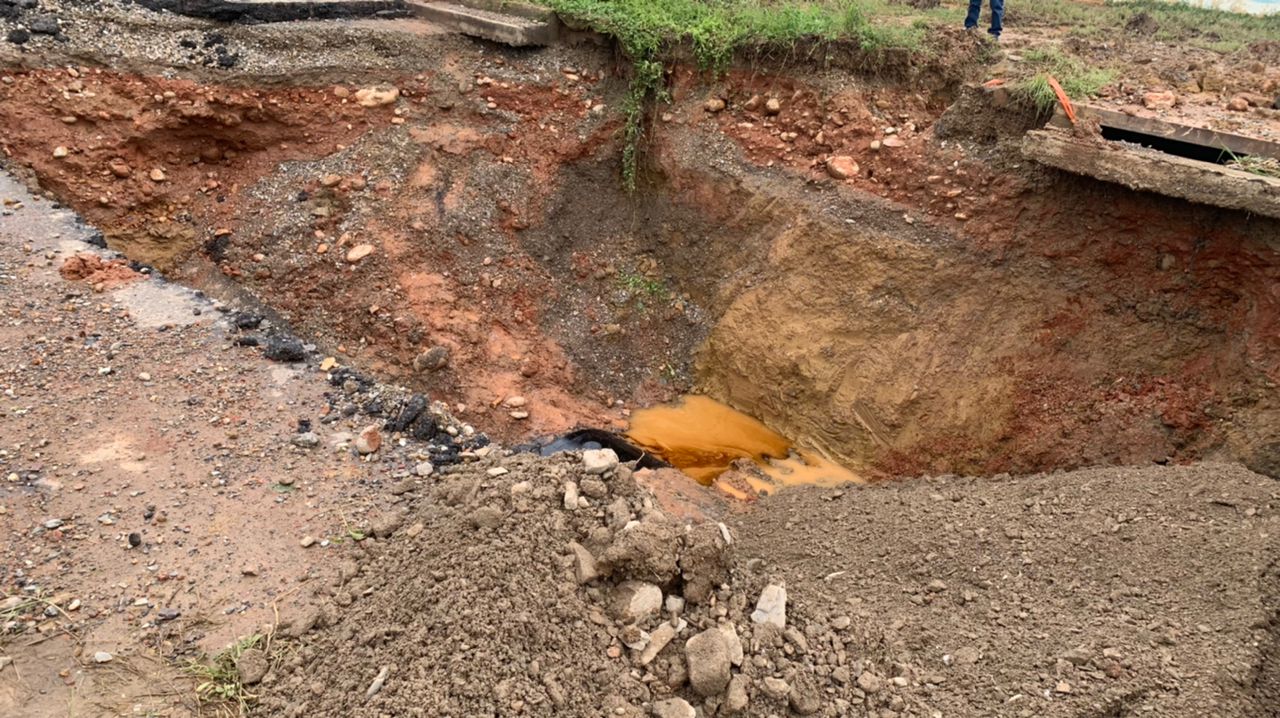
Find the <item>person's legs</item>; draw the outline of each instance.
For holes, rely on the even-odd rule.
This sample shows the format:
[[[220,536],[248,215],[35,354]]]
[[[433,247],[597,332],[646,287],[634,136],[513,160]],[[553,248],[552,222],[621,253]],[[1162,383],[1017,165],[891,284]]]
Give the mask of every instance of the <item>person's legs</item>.
[[[990,0],[991,12],[991,25],[989,31],[992,36],[998,39],[1002,31],[1002,24],[1004,9],[1004,0]],[[974,21],[976,25],[976,14],[972,11],[972,1],[971,6],[970,15],[974,17]]]
[[[971,29],[977,26],[982,5],[982,0],[969,0],[969,7],[967,15],[964,22],[965,29]]]

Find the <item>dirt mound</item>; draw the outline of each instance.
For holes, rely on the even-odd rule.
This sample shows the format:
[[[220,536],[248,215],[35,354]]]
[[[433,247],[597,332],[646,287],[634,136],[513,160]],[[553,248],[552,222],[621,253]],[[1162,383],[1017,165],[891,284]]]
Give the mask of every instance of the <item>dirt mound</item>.
[[[844,490],[782,491],[733,524],[741,557],[763,558],[810,609],[844,607],[872,634],[882,632],[895,670],[932,709],[949,716],[1275,716],[1275,572],[1277,489],[1274,481],[1224,463],[1181,468],[1095,469],[1013,479],[936,478]]]
[[[128,262],[123,259],[107,260],[98,255],[89,253],[79,253],[66,259],[59,270],[61,276],[68,281],[83,281],[91,285],[98,291],[114,288],[141,278],[140,274],[131,269]]]
[[[304,636],[301,647],[265,679],[265,714],[288,716],[433,715],[679,716],[708,715],[1050,715],[1256,716],[1269,705],[1272,586],[1263,572],[1276,547],[1274,482],[1229,465],[1137,470],[1102,469],[1004,480],[946,478],[887,485],[784,491],[731,521],[733,530],[713,521],[675,522],[635,485],[626,465],[594,475],[595,455],[550,458],[493,455],[449,470],[399,522],[407,528],[342,569],[338,581],[321,589],[334,621]],[[891,548],[880,538],[887,533],[905,542]]]

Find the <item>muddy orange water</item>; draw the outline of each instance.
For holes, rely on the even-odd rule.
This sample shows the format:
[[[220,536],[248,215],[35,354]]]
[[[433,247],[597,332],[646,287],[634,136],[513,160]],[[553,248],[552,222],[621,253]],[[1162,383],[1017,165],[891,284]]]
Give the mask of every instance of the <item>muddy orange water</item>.
[[[743,497],[750,491],[770,493],[781,486],[804,484],[831,485],[864,480],[848,470],[812,452],[796,448],[792,442],[752,417],[705,396],[688,396],[678,403],[639,410],[633,414],[627,435],[631,441],[662,458],[704,485],[715,485],[729,493]],[[716,482],[718,477],[735,468],[734,461],[749,459],[758,470],[733,471],[733,481]]]

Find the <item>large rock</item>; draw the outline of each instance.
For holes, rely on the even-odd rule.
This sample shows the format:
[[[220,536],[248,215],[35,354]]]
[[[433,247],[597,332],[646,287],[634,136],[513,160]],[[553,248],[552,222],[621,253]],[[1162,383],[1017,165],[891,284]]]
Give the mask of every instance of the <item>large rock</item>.
[[[625,581],[615,588],[610,598],[609,607],[610,613],[615,619],[627,623],[635,623],[658,613],[662,604],[662,590],[654,584],[638,581]]]
[[[731,676],[730,672],[731,664],[728,647],[723,633],[718,628],[711,628],[698,633],[686,642],[685,650],[690,684],[698,694],[708,697],[718,695],[726,689]]]

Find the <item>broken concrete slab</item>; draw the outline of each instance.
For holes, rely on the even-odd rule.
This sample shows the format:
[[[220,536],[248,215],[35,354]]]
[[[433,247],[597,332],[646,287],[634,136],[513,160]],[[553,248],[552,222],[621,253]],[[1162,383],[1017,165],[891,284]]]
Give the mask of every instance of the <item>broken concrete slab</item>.
[[[188,16],[205,18],[226,22],[276,22],[377,16],[388,17],[405,15],[407,11],[404,0],[138,0],[141,5],[150,9],[167,11]]]
[[[1219,152],[1228,151],[1239,156],[1250,155],[1280,159],[1280,144],[1262,139],[1170,121],[1126,113],[1085,104],[1074,104],[1074,108],[1081,121],[1092,121],[1105,128],[1112,128],[1150,137],[1195,145]],[[1050,126],[1068,130],[1071,124],[1059,106],[1050,121]]]
[[[1254,174],[1220,165],[1189,159],[1152,150],[1098,140],[1075,138],[1060,130],[1039,130],[1026,133],[1021,150],[1025,157],[1066,171],[1120,184],[1133,189],[1153,192],[1190,201],[1272,217],[1280,219],[1280,179]]]
[[[518,14],[505,8],[500,12],[468,5],[484,4],[475,0],[464,4],[439,1],[407,0],[408,9],[414,15],[466,35],[518,47],[550,45],[558,40],[561,26],[554,14],[529,17],[532,13]]]

